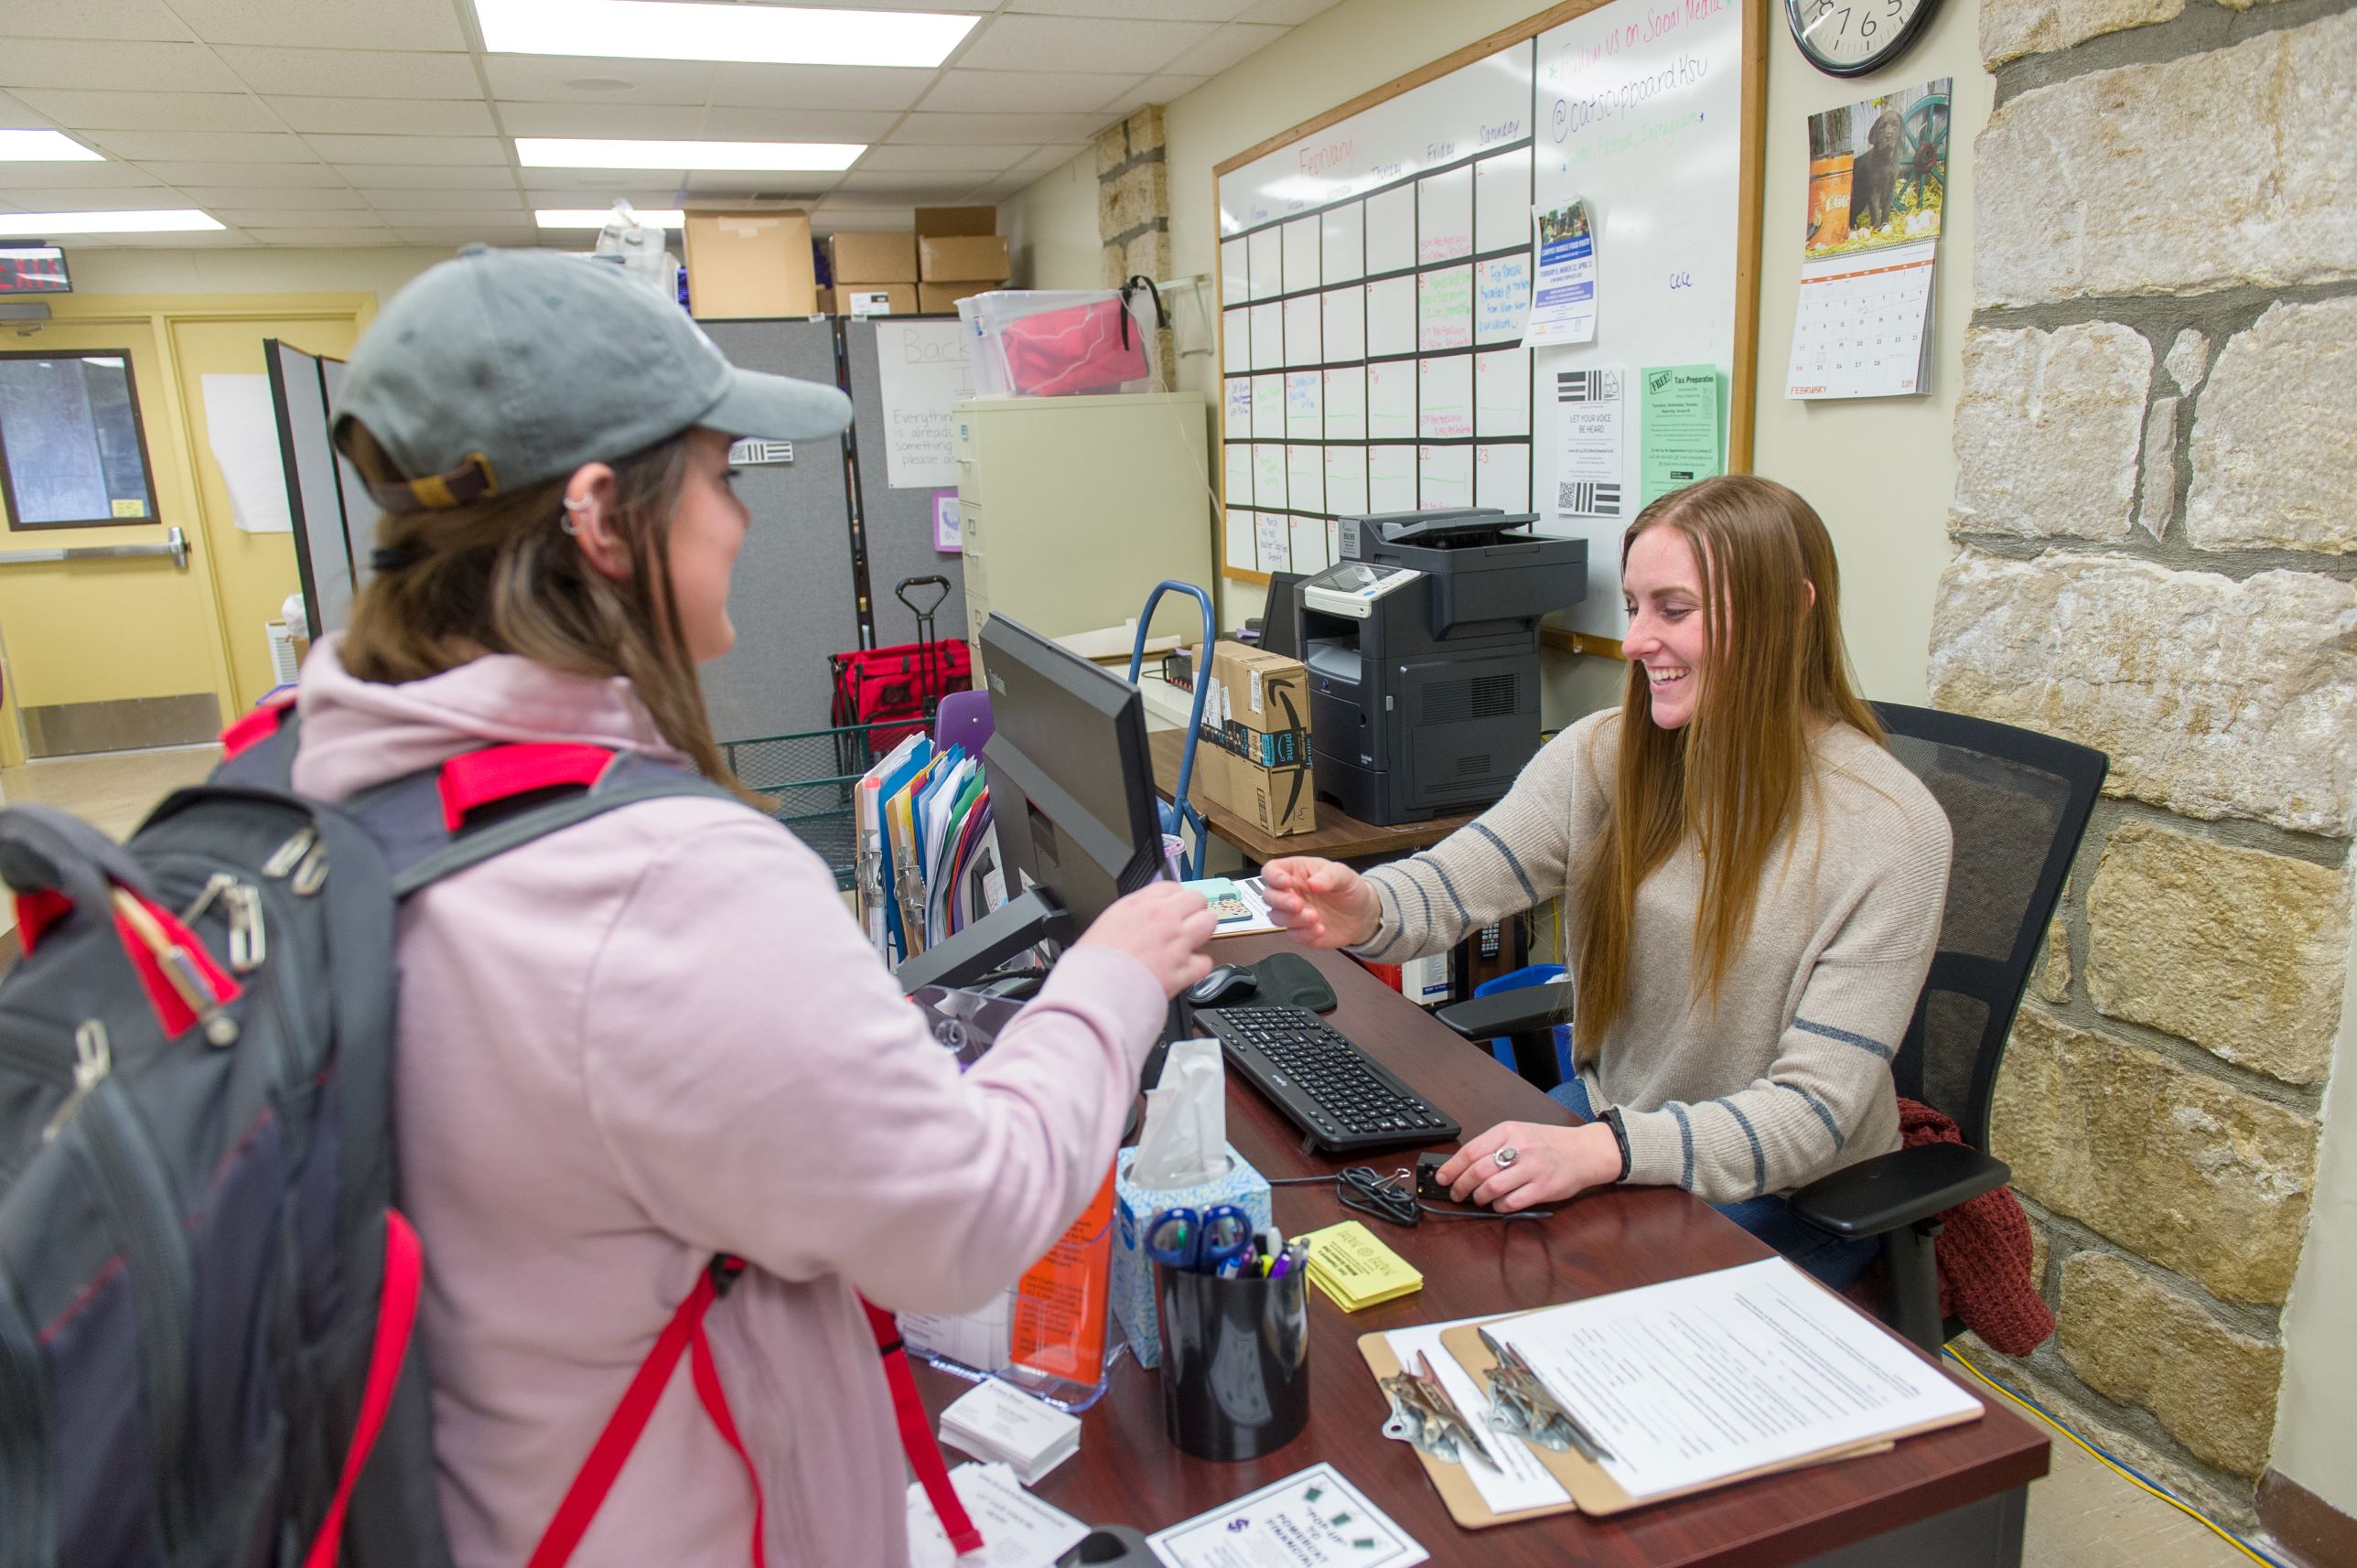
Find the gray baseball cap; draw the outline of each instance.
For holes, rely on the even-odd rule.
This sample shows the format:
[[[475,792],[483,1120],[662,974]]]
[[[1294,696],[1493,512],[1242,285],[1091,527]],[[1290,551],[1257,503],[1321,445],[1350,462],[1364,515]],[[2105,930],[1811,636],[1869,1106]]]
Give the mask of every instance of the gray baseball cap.
[[[567,474],[586,463],[619,459],[696,425],[737,436],[786,440],[832,437],[850,424],[853,405],[838,388],[735,368],[681,307],[609,266],[572,255],[472,246],[420,275],[393,297],[356,347],[334,415],[338,443],[357,421],[402,469],[409,483],[371,486],[379,502],[395,512],[448,508]]]

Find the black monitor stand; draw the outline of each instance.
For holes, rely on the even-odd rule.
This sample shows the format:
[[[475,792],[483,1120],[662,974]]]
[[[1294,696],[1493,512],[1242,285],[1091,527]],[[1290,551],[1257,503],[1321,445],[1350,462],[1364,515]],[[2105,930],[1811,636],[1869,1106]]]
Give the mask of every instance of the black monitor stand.
[[[1049,893],[1036,886],[939,944],[901,963],[894,972],[905,993],[926,986],[971,987],[1000,967],[1046,941],[1067,946],[1079,935],[1068,912]]]

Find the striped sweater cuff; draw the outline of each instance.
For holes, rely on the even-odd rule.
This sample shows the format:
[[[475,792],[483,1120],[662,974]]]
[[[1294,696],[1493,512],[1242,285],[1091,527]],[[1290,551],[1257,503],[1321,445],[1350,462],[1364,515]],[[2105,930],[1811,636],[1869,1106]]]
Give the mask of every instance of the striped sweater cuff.
[[[1684,1105],[1674,1102],[1657,1111],[1638,1112],[1622,1110],[1621,1120],[1630,1152],[1630,1171],[1624,1181],[1631,1185],[1669,1186],[1692,1188],[1695,1177],[1695,1137],[1689,1113]]]

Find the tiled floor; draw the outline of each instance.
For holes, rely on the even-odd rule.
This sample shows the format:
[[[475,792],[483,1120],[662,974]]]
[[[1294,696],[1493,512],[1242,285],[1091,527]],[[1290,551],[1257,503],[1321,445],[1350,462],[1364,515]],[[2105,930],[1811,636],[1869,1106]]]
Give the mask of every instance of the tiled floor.
[[[2053,1443],[2051,1473],[2031,1488],[2024,1556],[2029,1568],[2235,1568],[2250,1561],[2195,1521],[2129,1484],[2059,1436]],[[119,837],[130,832],[154,804],[173,789],[201,779],[217,760],[218,747],[202,746],[46,761],[0,771],[0,800],[42,800],[76,811]],[[14,923],[9,901],[0,898],[0,931]]]

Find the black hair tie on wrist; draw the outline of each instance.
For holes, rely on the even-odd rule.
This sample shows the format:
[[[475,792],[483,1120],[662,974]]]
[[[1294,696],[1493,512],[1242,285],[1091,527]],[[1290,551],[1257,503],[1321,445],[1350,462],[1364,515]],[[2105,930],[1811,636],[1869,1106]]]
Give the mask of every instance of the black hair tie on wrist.
[[[426,552],[416,544],[403,544],[393,546],[378,546],[371,550],[370,564],[372,573],[382,574],[396,572],[414,564],[425,558]]]

